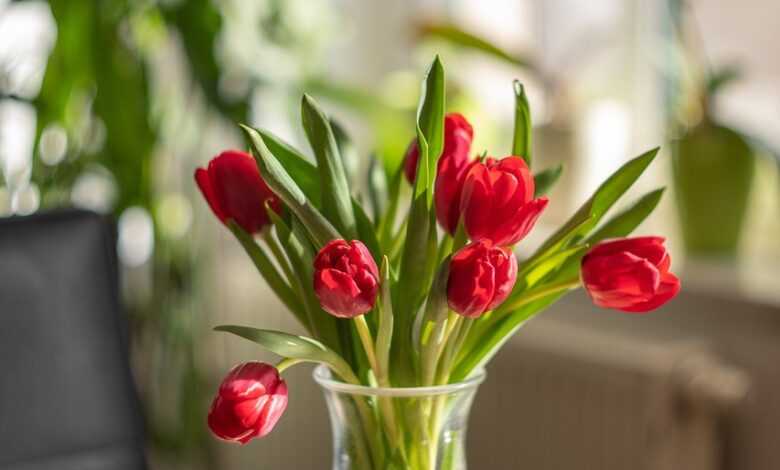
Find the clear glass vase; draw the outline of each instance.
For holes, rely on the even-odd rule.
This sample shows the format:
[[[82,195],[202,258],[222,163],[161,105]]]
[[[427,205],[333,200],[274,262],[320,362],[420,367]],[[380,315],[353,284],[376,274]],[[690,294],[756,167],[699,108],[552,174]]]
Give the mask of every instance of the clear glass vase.
[[[463,470],[467,468],[465,447],[467,424],[472,401],[479,386],[486,376],[483,370],[465,381],[441,386],[400,388],[382,388],[350,385],[332,378],[329,368],[318,366],[314,372],[314,379],[323,388],[330,415],[333,437],[333,470]]]

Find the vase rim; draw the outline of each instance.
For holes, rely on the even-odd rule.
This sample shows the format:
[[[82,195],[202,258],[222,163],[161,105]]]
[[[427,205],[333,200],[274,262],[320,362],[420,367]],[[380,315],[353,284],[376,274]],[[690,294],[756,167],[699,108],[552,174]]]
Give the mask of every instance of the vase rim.
[[[486,373],[484,369],[479,369],[467,379],[452,384],[416,387],[373,387],[362,385],[355,385],[346,383],[333,379],[330,370],[327,366],[320,364],[314,370],[312,375],[315,381],[326,390],[343,393],[370,396],[409,397],[450,394],[476,388],[486,379]]]

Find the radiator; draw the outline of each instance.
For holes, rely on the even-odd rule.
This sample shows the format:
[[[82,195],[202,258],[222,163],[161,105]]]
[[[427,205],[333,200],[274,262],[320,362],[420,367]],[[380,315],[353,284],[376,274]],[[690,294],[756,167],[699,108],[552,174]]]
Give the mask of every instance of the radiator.
[[[732,407],[744,398],[749,387],[747,374],[726,364],[705,344],[644,342],[544,318],[534,321],[501,351],[488,369],[488,379],[480,391],[472,413],[469,435],[469,468],[549,470],[568,469],[589,470],[724,470],[722,425]]]

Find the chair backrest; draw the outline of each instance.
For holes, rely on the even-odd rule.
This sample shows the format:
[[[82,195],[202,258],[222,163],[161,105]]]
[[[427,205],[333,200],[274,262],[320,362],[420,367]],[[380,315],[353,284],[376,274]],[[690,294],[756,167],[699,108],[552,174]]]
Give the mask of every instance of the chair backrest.
[[[71,210],[53,213],[0,219],[0,470],[139,470],[145,468],[142,414],[131,375],[127,351],[126,325],[119,306],[118,279],[113,226],[105,218],[89,212]]]

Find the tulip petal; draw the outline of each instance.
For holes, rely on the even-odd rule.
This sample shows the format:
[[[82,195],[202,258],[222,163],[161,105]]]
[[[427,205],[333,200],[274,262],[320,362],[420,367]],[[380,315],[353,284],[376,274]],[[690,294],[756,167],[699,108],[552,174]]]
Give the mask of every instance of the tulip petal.
[[[371,309],[372,305],[368,304],[361,295],[361,291],[352,277],[341,271],[334,269],[325,269],[315,272],[314,285],[314,289],[317,296],[323,309],[335,316],[343,318],[350,318],[365,313]]]
[[[208,171],[202,168],[197,168],[195,174],[195,179],[198,186],[211,209],[217,218],[224,223],[226,221],[227,217],[221,207],[217,196],[214,190]]]
[[[655,295],[647,301],[639,303],[623,309],[624,311],[634,313],[644,313],[658,308],[673,298],[679,293],[681,286],[679,279],[673,273],[666,273],[662,280],[659,288]]]

